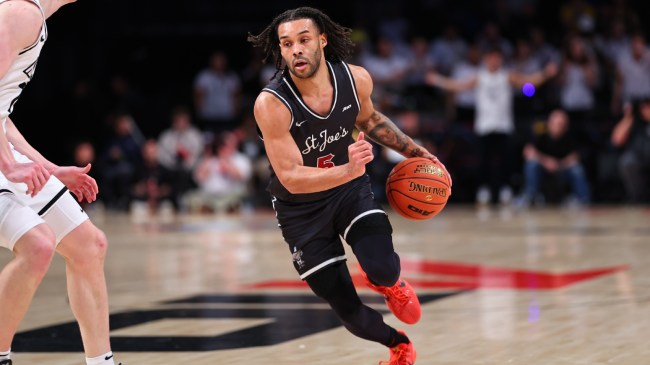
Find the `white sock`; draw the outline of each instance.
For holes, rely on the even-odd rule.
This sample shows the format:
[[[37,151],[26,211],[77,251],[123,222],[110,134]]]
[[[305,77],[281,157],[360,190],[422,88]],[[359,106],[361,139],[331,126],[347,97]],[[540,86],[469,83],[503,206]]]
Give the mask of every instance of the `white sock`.
[[[89,365],[115,365],[112,352],[108,352],[108,353],[95,357],[91,358],[86,358],[86,364]]]
[[[5,352],[0,352],[0,361],[4,360],[8,360],[11,359],[11,349],[10,349]]]

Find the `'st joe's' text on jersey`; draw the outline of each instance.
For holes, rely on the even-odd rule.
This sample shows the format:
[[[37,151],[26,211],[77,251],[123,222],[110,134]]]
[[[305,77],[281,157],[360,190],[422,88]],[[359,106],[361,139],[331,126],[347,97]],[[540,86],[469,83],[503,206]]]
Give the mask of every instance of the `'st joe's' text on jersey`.
[[[328,115],[320,115],[309,108],[303,100],[297,88],[286,70],[267,85],[263,90],[276,96],[291,112],[290,132],[301,153],[304,166],[326,168],[342,165],[348,162],[348,146],[355,142],[352,135],[360,108],[356,87],[349,66],[343,62],[328,62],[327,65],[334,89],[332,105]],[[302,194],[291,194],[280,182],[276,174],[272,171],[271,180],[267,190],[276,198],[284,201],[301,202],[315,201],[330,195],[336,188],[321,192]]]

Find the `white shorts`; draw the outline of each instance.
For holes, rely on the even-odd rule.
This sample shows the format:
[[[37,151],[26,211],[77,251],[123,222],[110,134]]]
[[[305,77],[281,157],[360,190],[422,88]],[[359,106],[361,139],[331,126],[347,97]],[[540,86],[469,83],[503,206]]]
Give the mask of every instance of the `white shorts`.
[[[41,191],[34,198],[26,194],[26,185],[13,183],[6,180],[4,176],[0,176],[0,246],[13,250],[15,243],[27,232],[38,224],[46,223],[54,232],[57,244],[69,233],[89,218],[61,181],[52,175]]]

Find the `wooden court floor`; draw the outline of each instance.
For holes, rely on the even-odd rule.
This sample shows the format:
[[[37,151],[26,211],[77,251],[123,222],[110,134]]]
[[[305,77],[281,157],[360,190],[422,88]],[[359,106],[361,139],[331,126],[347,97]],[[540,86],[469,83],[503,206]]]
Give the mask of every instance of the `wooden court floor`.
[[[391,214],[396,248],[402,259],[403,275],[415,286],[423,305],[423,318],[417,325],[403,325],[388,313],[385,321],[408,332],[418,351],[417,364],[464,365],[470,364],[583,365],[644,365],[650,362],[650,209],[599,207],[584,211],[551,209],[517,212],[452,206],[428,222],[411,222]],[[126,365],[157,364],[374,364],[388,358],[386,348],[355,338],[340,326],[329,310],[299,282],[272,213],[253,213],[236,216],[188,216],[134,223],[128,215],[94,213],[93,220],[107,233],[110,243],[106,269],[109,286],[113,345],[117,359]],[[14,344],[16,364],[83,364],[79,335],[66,298],[63,260],[57,257],[40,288]],[[359,290],[365,302],[386,313],[380,297],[363,288]],[[9,251],[0,251],[0,266],[10,259]],[[349,254],[351,272],[357,277],[355,259]]]

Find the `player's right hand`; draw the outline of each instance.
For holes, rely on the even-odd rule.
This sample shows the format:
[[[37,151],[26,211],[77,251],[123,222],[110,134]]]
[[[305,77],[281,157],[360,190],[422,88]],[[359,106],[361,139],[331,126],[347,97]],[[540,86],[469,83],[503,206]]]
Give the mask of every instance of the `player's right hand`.
[[[10,181],[16,183],[25,183],[27,186],[26,194],[34,197],[39,193],[50,177],[50,173],[39,163],[34,162],[24,163],[15,162],[8,170],[4,172],[5,177]]]
[[[350,173],[355,178],[364,174],[366,165],[373,160],[374,156],[373,157],[372,145],[366,140],[363,132],[360,132],[356,142],[355,142],[348,147],[349,161]]]

